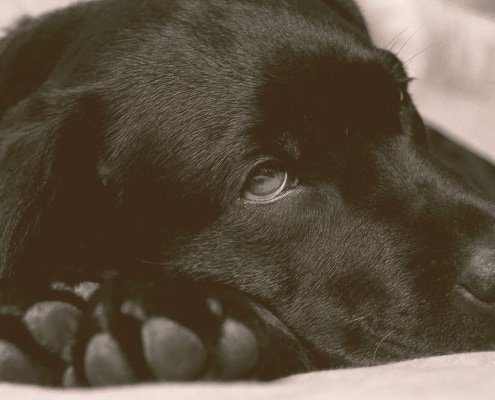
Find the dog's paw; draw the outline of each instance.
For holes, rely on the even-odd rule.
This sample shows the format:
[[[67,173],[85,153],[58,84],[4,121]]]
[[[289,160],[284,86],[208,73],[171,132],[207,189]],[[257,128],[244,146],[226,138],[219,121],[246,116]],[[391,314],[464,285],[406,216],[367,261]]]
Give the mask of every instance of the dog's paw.
[[[276,378],[290,373],[306,371],[314,367],[310,354],[283,324],[267,310],[239,294],[228,290],[159,275],[149,279],[110,278],[99,284],[89,282],[73,285],[54,283],[50,288],[34,291],[21,287],[0,288],[0,382],[13,382],[66,387],[81,386],[105,386],[129,384],[140,382],[217,381]]]
[[[70,366],[72,362],[72,351],[83,312],[85,301],[83,293],[94,290],[96,284],[86,283],[73,288],[67,287],[48,287],[31,290],[14,286],[7,289],[1,288],[0,297],[0,382],[13,382],[57,386],[64,385],[64,378],[70,374]],[[76,294],[78,289],[82,290],[81,295]]]
[[[94,297],[90,313],[82,322],[77,344],[74,349],[76,377],[90,386],[116,385],[147,381],[179,381],[248,379],[256,376],[256,367],[260,358],[260,326],[254,313],[239,300],[231,296],[225,297],[218,293],[204,291],[199,285],[176,280],[167,281],[117,282],[103,286]]]

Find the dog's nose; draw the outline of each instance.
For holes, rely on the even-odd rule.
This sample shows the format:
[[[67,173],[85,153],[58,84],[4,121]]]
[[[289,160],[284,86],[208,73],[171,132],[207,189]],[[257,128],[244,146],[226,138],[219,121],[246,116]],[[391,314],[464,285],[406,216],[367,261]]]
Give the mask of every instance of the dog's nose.
[[[495,304],[495,246],[478,248],[473,252],[471,257],[465,268],[461,273],[459,282],[461,286],[479,300],[485,303]]]

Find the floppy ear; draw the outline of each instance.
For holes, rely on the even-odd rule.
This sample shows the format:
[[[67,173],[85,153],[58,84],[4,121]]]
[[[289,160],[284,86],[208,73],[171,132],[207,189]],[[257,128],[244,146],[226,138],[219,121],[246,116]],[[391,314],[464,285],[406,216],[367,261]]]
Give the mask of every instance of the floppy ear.
[[[81,6],[75,6],[50,13],[36,19],[26,18],[20,21],[17,26],[11,29],[7,36],[0,41],[0,121],[8,109],[37,90],[47,79],[53,70],[59,63],[77,32],[83,17],[85,8]]]
[[[84,250],[91,247],[108,214],[106,192],[98,173],[98,150],[101,146],[102,112],[94,96],[84,88],[68,91],[47,91],[42,94],[33,95],[9,111],[0,123],[0,136],[2,140],[0,151],[0,277],[14,274],[24,267],[31,267],[35,265],[69,263],[75,257],[81,258]]]
[[[35,264],[66,262],[71,252],[88,244],[83,243],[96,230],[104,214],[102,201],[103,191],[97,172],[98,147],[101,139],[102,111],[91,88],[81,87],[64,90],[51,88],[50,77],[52,73],[63,60],[85,16],[88,5],[81,4],[45,15],[40,18],[22,20],[0,43],[0,278],[18,271],[20,267]]]

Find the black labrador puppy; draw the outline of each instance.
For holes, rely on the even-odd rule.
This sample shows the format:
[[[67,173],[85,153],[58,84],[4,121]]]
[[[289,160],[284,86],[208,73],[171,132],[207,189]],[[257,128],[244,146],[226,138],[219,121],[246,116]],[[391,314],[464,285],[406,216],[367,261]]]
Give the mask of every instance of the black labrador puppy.
[[[23,21],[0,42],[0,380],[56,385],[107,385],[145,381],[267,379],[315,369],[371,365],[422,356],[495,349],[495,207],[487,192],[493,191],[493,167],[485,163],[485,195],[438,160],[437,149],[481,165],[479,160],[437,134],[431,139],[408,94],[409,77],[396,56],[373,45],[357,6],[350,0],[105,0],[82,3],[42,17]]]

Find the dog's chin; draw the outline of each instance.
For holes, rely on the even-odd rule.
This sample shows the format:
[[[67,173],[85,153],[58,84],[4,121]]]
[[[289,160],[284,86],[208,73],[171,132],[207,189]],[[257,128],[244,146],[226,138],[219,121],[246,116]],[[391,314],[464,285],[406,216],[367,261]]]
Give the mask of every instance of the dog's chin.
[[[452,354],[491,351],[495,351],[495,338],[494,331],[474,332],[478,327],[472,327],[472,332],[465,332],[464,338],[461,332],[455,339],[442,337],[443,335],[432,336],[429,338],[422,337],[421,340],[414,336],[402,335],[394,331],[377,333],[368,331],[365,343],[360,349],[348,349],[344,350],[339,367],[347,368],[375,366],[421,358],[440,356]]]
[[[400,338],[392,332],[379,334],[368,332],[367,340],[367,344],[360,349],[345,354],[344,359],[347,367],[366,367],[380,365],[412,359],[419,357],[424,353],[419,349],[404,338]]]
[[[415,309],[410,302],[399,310],[384,306],[380,312],[367,314],[367,317],[350,318],[341,325],[338,332],[329,332],[326,340],[320,337],[317,346],[330,362],[328,366],[341,368],[374,366],[420,358],[453,354],[489,351],[495,350],[495,305],[482,301],[460,285],[455,285],[447,296],[443,295],[448,300],[442,304],[424,300],[419,302],[424,305]]]

